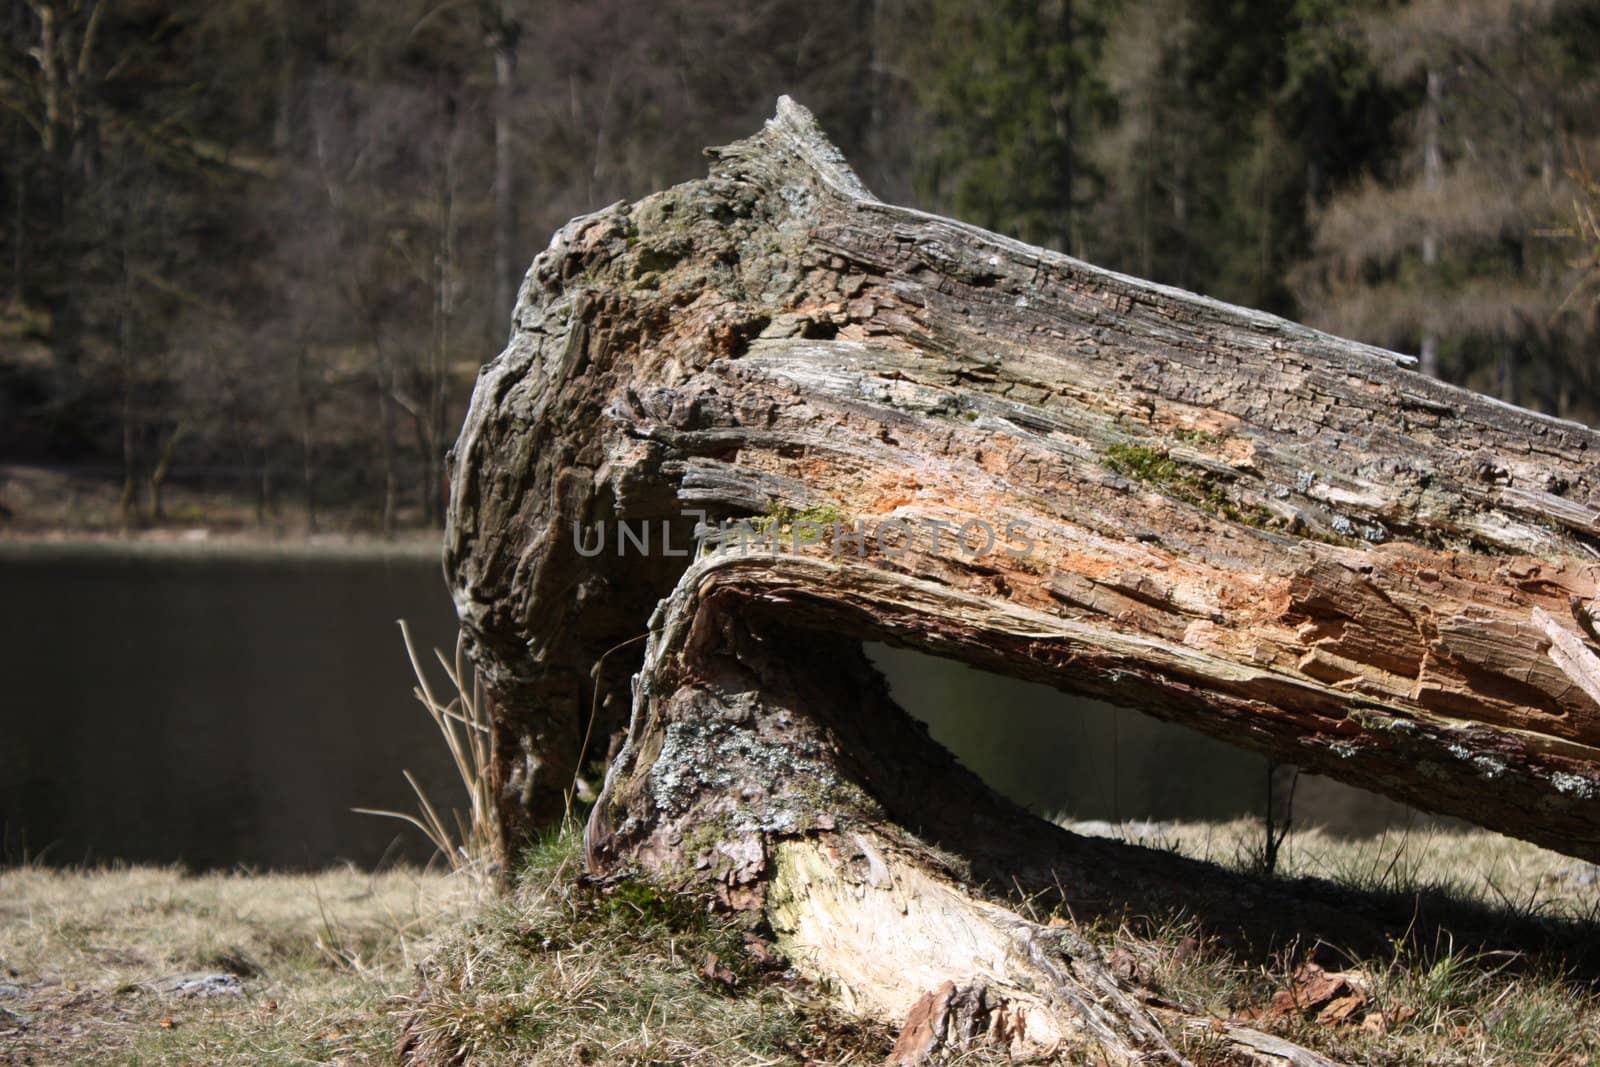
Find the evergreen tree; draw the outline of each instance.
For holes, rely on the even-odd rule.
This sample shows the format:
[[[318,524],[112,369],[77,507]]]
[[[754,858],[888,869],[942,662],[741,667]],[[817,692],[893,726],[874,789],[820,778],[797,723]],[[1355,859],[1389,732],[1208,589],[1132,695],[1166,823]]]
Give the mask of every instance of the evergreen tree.
[[[1569,248],[1549,237],[1575,192],[1562,169],[1563,144],[1594,138],[1600,118],[1593,110],[1597,6],[1591,3],[1416,0],[1363,18],[1366,39],[1386,78],[1408,94],[1400,153],[1333,197],[1317,221],[1315,255],[1296,273],[1296,287],[1314,321],[1331,329],[1422,356],[1422,369],[1519,402],[1529,399],[1564,414],[1579,410],[1567,356],[1592,342],[1580,318],[1561,309],[1573,282]]]
[[[933,0],[918,12],[928,27],[904,65],[919,71],[916,89],[933,134],[918,167],[918,193],[928,206],[1038,244],[1081,253],[1084,246],[1080,212],[1098,193],[1100,178],[1083,148],[1105,115],[1109,99],[1095,64],[1105,35],[1104,6],[1094,0],[1006,0],[981,7],[956,0]]]
[[[1107,266],[1252,306],[1294,315],[1296,308],[1284,276],[1308,245],[1307,211],[1328,186],[1383,149],[1390,105],[1338,15],[1350,5],[1339,0],[1301,0],[1289,5],[1250,5],[1217,0],[1156,0],[1121,6],[1112,21],[1102,69],[1115,101],[1114,116],[1091,147],[1105,181],[1103,195],[1092,209],[1090,257]]]

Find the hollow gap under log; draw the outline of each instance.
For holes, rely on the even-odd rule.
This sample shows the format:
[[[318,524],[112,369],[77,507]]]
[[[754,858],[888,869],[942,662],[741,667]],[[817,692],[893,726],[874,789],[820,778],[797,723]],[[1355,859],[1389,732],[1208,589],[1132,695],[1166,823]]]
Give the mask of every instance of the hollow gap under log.
[[[1279,804],[1292,768],[1141,710],[1073,696],[1054,687],[1019,680],[913,650],[868,643],[867,655],[888,680],[895,701],[915,718],[927,724],[934,739],[1004,797],[1031,811],[1061,823],[1140,824],[1153,832],[1160,824],[1214,822],[1263,817],[1267,776],[1276,773]],[[1458,824],[1323,776],[1300,774],[1293,794],[1297,826],[1354,838],[1404,828]]]

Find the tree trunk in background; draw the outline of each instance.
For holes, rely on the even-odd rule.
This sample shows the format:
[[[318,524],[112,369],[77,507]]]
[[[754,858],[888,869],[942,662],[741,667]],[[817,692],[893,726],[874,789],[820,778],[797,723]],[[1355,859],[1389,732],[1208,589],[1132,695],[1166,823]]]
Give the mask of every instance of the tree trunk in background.
[[[305,339],[297,339],[295,347],[295,400],[300,451],[302,487],[307,515],[307,531],[315,534],[319,527],[316,484],[317,478],[314,432],[316,402],[310,379],[310,356]]]
[[[186,434],[187,428],[182,422],[171,429],[158,451],[156,460],[149,474],[147,484],[149,496],[147,516],[151,523],[159,523],[165,520],[163,498],[163,492],[177,448]]]
[[[24,272],[28,247],[27,221],[28,207],[26,174],[18,170],[12,174],[13,188],[13,217],[12,228],[13,252],[11,268],[11,287],[10,297],[12,304],[19,308],[23,305],[24,293]],[[21,121],[13,119],[12,158],[17,161],[23,159],[23,130]]]
[[[1060,6],[1057,12],[1058,23],[1055,37],[1067,50],[1069,87],[1058,92],[1053,103],[1056,120],[1056,136],[1064,148],[1065,156],[1062,174],[1061,201],[1064,215],[1058,224],[1061,251],[1071,254],[1081,254],[1078,240],[1075,195],[1075,168],[1078,149],[1075,139],[1073,109],[1076,104],[1074,96],[1079,78],[1074,52],[1076,47],[1073,19],[1073,0],[1059,0]]]
[[[293,29],[293,17],[288,0],[278,0],[273,9],[276,33],[282,53],[277,69],[276,100],[272,128],[272,145],[275,152],[286,155],[293,149],[295,128],[294,105],[297,81],[296,61],[297,57]]]
[[[122,483],[119,497],[119,511],[121,528],[125,533],[133,527],[137,502],[137,429],[135,413],[133,375],[129,357],[123,352],[120,359],[122,374],[120,397]]]
[[[139,372],[134,351],[133,319],[135,308],[128,236],[124,227],[117,237],[117,265],[120,276],[117,306],[116,356],[121,378],[120,384],[121,450],[123,482],[119,502],[120,520],[123,531],[127,532],[134,524],[136,517],[138,486],[139,415],[136,395],[139,383]]]
[[[872,199],[801,108],[785,100],[763,133],[715,152],[710,177],[571,221],[536,260],[509,348],[482,372],[454,457],[445,569],[495,712],[493,771],[509,848],[562,814],[586,736],[592,753],[629,723],[586,832],[591,862],[600,871],[636,864],[737,907],[763,909],[793,959],[840,984],[867,1015],[1007,1022],[1014,1051],[1095,1046],[1113,1063],[1170,1054],[1171,1019],[1130,997],[1070,935],[1036,925],[993,903],[998,891],[1056,886],[1069,901],[1116,901],[1189,891],[1199,872],[1165,889],[1134,854],[1109,854],[1011,808],[966,774],[891,702],[859,642],[880,640],[1145,711],[1313,771],[1590,859],[1600,859],[1600,705],[1581,688],[1581,646],[1564,660],[1537,608],[1564,619],[1596,594],[1600,434],[1456,389],[1406,369],[1407,359]],[[727,532],[686,556],[692,529],[745,516],[776,552]],[[616,538],[619,521],[651,537],[648,553]]]
[[[495,229],[493,254],[496,294],[494,315],[498,317],[494,327],[496,334],[505,316],[510,314],[517,292],[515,257],[517,220],[512,120],[516,51],[520,30],[518,24],[508,17],[500,0],[492,0],[484,6],[485,30],[494,57],[495,85],[493,131],[494,143],[494,167],[493,190]]]
[[[397,516],[399,484],[398,459],[398,425],[396,393],[397,379],[394,363],[382,334],[382,325],[369,309],[369,334],[373,360],[373,382],[379,426],[379,438],[383,489],[380,522],[381,535],[387,539],[393,536]]]
[[[258,526],[264,527],[267,523],[269,516],[276,512],[275,494],[272,477],[272,460],[270,452],[258,442],[256,446],[256,521]]]
[[[455,307],[453,287],[456,275],[455,250],[457,217],[456,206],[456,150],[455,108],[453,101],[448,105],[449,126],[437,186],[439,225],[434,259],[433,294],[433,335],[427,363],[424,409],[418,422],[423,466],[424,518],[430,526],[440,522],[444,504],[441,482],[444,445],[447,439],[446,408],[449,363]]]
[[[1422,116],[1424,189],[1431,194],[1436,193],[1442,177],[1442,153],[1440,145],[1442,74],[1431,65],[1426,72],[1426,94]],[[1425,322],[1420,348],[1420,371],[1431,377],[1438,377],[1440,372],[1437,329],[1428,314],[1424,316]],[[1438,241],[1434,223],[1429,219],[1422,239],[1421,256],[1425,274],[1432,282],[1438,259]]]
[[[27,191],[28,181],[24,150],[27,132],[22,116],[13,113],[9,120],[12,167],[9,179],[12,184],[12,250],[10,303],[21,309],[24,297],[24,274],[28,245],[27,221],[28,207]],[[22,37],[23,17],[22,0],[12,0],[10,5],[8,33],[14,47],[21,51],[24,47]]]

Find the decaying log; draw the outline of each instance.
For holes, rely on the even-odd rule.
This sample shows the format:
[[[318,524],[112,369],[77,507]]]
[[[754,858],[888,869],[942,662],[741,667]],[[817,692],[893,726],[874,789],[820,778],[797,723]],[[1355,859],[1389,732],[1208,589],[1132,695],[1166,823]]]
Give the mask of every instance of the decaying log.
[[[495,712],[494,772],[508,848],[560,814],[583,755],[629,724],[587,831],[592,863],[601,870],[634,864],[717,893],[727,906],[763,909],[790,951],[870,1013],[901,1019],[914,1008],[1025,1049],[1070,1041],[1119,1062],[1174,1056],[1153,1016],[1062,937],[995,906],[989,887],[1095,877],[1081,845],[1025,820],[947,758],[891,701],[859,645],[883,640],[1146,711],[1312,770],[1589,859],[1600,859],[1600,706],[1588,690],[1584,618],[1600,572],[1600,435],[1416,375],[1404,358],[872,199],[801,108],[787,101],[759,135],[715,152],[709,177],[571,221],[536,260],[520,293],[510,347],[482,371],[454,457],[445,569]],[[941,956],[954,928],[982,951]],[[875,963],[865,942],[893,928]]]
[[[612,767],[585,834],[590,864],[602,873],[637,864],[674,883],[709,890],[724,907],[762,911],[786,954],[804,971],[836,991],[845,1008],[869,1017],[905,1023],[892,1063],[906,1067],[975,1043],[1000,1045],[1022,1059],[1071,1052],[1107,1064],[1184,1063],[1156,1011],[1109,973],[1096,949],[1066,925],[1043,925],[995,902],[997,888],[1036,897],[1069,882],[1080,904],[1117,895],[1107,882],[1139,879],[1142,873],[1086,843],[1009,805],[958,764],[899,709],[861,651],[857,621],[823,628],[827,602],[806,592],[853,581],[851,573],[819,560],[746,561],[713,557],[697,561],[654,616],[628,741]],[[1310,1052],[1232,1022],[1209,1020],[1207,1029],[1244,1063],[1326,1063]],[[907,624],[923,605],[866,605],[873,616]],[[1169,891],[1195,891],[1181,861],[1152,876],[1174,879]],[[1286,901],[1268,904],[1280,921]]]

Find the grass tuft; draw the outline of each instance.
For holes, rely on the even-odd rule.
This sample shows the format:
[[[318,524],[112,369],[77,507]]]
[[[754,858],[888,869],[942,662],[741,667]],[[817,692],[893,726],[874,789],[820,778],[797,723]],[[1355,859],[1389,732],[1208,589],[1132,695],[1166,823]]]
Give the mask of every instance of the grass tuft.
[[[447,703],[440,703],[418,655],[406,621],[397,620],[417,683],[413,693],[435,724],[450,753],[468,800],[468,812],[452,811],[454,829],[445,820],[409,770],[402,772],[418,800],[418,814],[356,807],[356,812],[403,820],[419,829],[456,873],[485,885],[499,873],[493,858],[499,838],[499,823],[490,780],[490,725],[476,673],[468,677],[464,654],[464,635],[458,636],[453,663],[436,648],[435,655],[455,693]]]
[[[713,913],[696,900],[636,879],[600,883],[579,877],[581,836],[572,827],[526,854],[512,896],[483,911],[425,969],[425,991],[406,1023],[405,1045],[410,1062],[529,1065],[685,1063],[726,1064],[880,1063],[889,1050],[892,1035],[829,1008],[816,990],[788,971],[759,929],[743,918]]]

